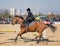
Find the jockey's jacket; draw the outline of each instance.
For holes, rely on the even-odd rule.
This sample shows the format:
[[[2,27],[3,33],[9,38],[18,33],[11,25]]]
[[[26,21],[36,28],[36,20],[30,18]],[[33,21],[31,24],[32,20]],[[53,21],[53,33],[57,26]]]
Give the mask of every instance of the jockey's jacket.
[[[35,19],[32,13],[30,12],[29,12],[27,17],[26,20],[31,21],[33,21]]]

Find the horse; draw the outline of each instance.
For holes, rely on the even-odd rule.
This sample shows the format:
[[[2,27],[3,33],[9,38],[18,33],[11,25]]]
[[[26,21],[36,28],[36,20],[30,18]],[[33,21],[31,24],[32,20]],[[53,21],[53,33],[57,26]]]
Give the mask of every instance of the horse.
[[[40,40],[42,36],[42,32],[47,28],[50,27],[51,29],[55,29],[53,31],[53,33],[56,28],[52,25],[53,24],[47,25],[44,23],[36,20],[36,21],[33,22],[35,23],[28,27],[27,27],[25,23],[26,23],[24,18],[21,16],[15,16],[13,19],[12,24],[15,25],[17,21],[19,23],[21,27],[20,28],[21,30],[17,35],[15,39],[16,42],[19,35],[20,36],[22,40],[23,37],[21,36],[25,33],[30,32],[38,32],[39,35],[35,37],[35,39],[39,38],[37,42],[38,43],[39,43],[39,39]]]

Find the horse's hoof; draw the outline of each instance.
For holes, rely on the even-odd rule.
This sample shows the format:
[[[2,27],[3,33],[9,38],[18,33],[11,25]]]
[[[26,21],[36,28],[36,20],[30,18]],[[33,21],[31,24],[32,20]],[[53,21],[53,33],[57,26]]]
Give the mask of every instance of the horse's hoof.
[[[39,44],[39,41],[37,41],[37,44]]]
[[[34,38],[37,39],[37,37]]]
[[[15,43],[17,40],[18,39],[15,39]]]

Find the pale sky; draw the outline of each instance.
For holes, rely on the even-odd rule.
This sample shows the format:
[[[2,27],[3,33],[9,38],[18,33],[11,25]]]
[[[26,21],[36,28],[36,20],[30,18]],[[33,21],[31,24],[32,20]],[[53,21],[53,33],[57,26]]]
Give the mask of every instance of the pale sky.
[[[41,12],[45,14],[46,14],[50,11],[51,11],[55,13],[59,13],[60,15],[60,0],[0,0],[0,9],[6,9],[15,8],[19,10],[20,9],[22,9],[22,12],[25,12],[27,8],[31,8],[32,12]]]

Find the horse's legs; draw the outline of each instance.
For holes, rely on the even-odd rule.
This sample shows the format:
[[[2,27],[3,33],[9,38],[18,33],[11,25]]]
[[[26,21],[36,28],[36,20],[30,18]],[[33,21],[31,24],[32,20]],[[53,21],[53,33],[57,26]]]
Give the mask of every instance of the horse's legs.
[[[35,39],[36,39],[40,36],[36,36]]]
[[[20,34],[21,39],[23,39],[22,34],[24,33],[22,32],[20,33],[18,33],[15,39],[16,42],[18,37]]]
[[[36,39],[40,36],[36,36],[35,39]],[[41,34],[41,36],[42,36],[42,35]]]
[[[19,35],[18,33],[15,39],[16,42]]]
[[[23,37],[21,35],[25,32],[23,30],[19,32],[16,37],[15,40],[16,41],[18,37],[19,36],[20,36],[22,40]]]
[[[22,30],[19,34],[21,38],[22,39],[23,39],[22,35],[28,31]]]
[[[36,36],[35,39],[36,39],[40,36]],[[39,34],[39,31],[38,32]]]
[[[22,34],[20,34],[21,39],[23,39]]]
[[[39,40],[37,42],[38,44],[42,36],[42,34],[41,34],[37,37],[39,37]]]
[[[39,37],[39,40],[36,42],[39,43],[40,39],[41,39],[43,30],[41,28],[38,33],[40,34],[35,38]]]

